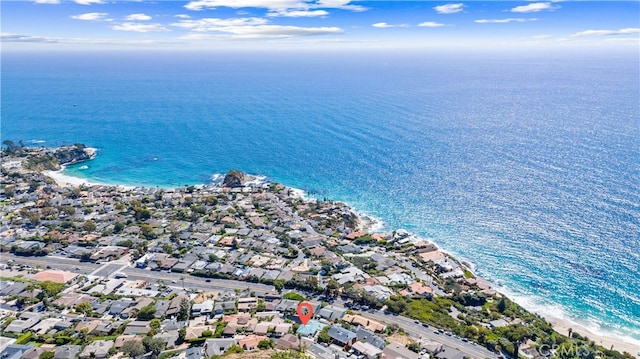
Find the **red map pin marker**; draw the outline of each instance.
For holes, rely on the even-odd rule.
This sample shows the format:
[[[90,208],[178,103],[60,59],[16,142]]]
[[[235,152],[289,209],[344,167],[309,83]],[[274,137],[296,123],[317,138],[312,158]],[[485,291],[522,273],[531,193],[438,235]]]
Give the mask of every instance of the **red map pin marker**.
[[[313,314],[313,309],[312,305],[306,302],[302,302],[298,305],[297,309],[297,313],[299,318],[303,325],[307,324],[311,318]]]

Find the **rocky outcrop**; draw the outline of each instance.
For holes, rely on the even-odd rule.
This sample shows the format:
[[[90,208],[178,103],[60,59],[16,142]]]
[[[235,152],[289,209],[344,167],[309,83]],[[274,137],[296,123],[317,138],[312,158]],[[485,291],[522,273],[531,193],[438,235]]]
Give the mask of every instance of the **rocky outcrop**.
[[[222,185],[224,187],[241,187],[243,186],[245,181],[245,177],[244,173],[238,170],[230,170],[225,176]]]
[[[25,168],[36,171],[40,171],[51,170],[56,171],[61,169],[63,165],[73,164],[93,159],[95,153],[93,149],[89,148],[82,144],[74,144],[76,145],[59,147],[52,151],[51,149],[29,149],[29,157],[25,163]]]
[[[93,151],[89,149],[83,144],[76,144],[72,146],[68,146],[60,147],[54,154],[54,155],[61,165],[73,164],[93,159]]]

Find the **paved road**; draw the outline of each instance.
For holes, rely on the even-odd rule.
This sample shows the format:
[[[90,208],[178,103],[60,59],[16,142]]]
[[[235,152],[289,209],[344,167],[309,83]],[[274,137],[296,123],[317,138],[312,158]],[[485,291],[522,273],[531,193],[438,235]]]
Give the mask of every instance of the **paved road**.
[[[468,342],[464,342],[460,339],[442,334],[437,334],[433,333],[434,328],[430,327],[426,328],[419,324],[414,323],[414,320],[401,316],[386,315],[381,313],[373,313],[367,312],[365,313],[359,313],[363,316],[378,321],[389,323],[394,323],[403,328],[406,332],[415,337],[426,339],[443,344],[447,347],[456,349],[473,358],[492,358],[496,355],[487,349],[479,345],[474,345]]]
[[[15,256],[11,254],[3,254],[3,261],[13,259],[16,264],[25,264],[33,267],[38,266],[43,269],[49,266],[53,269],[65,270],[76,273],[106,276],[112,276],[117,272],[122,272],[127,274],[127,279],[134,280],[156,281],[161,280],[167,285],[172,285],[177,288],[182,286],[182,279],[184,276],[184,284],[186,289],[207,290],[231,290],[238,289],[243,290],[249,288],[250,290],[262,292],[274,291],[276,289],[271,285],[233,280],[217,279],[210,278],[210,282],[206,282],[207,278],[196,277],[180,273],[153,271],[126,266],[121,262],[112,262],[104,264],[99,264],[88,262],[80,262],[76,259],[55,256],[35,257],[29,257]]]
[[[252,291],[263,292],[274,291],[275,289],[272,285],[268,285],[257,283],[253,283],[235,280],[218,279],[210,278],[208,283],[207,278],[192,276],[185,273],[170,273],[129,267],[121,271],[127,274],[127,280],[151,280],[155,281],[162,280],[167,285],[171,285],[175,287],[182,287],[183,282],[181,278],[184,278],[184,285],[185,289],[205,290],[233,290],[237,289],[241,290],[248,289]]]
[[[52,269],[62,270],[82,274],[89,274],[101,266],[99,264],[88,262],[81,262],[77,259],[56,256],[34,257],[15,256],[15,255],[8,253],[2,253],[2,259],[4,263],[12,258],[15,262],[14,265],[25,264],[33,267],[38,266],[42,269],[45,269],[48,265]]]

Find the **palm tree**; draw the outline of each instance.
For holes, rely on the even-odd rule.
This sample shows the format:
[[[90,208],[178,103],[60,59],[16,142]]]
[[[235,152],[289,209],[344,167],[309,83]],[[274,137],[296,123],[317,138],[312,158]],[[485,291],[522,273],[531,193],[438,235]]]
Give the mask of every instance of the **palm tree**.
[[[184,283],[185,277],[183,276],[181,276],[180,279],[182,283],[182,287],[184,291],[185,288]]]

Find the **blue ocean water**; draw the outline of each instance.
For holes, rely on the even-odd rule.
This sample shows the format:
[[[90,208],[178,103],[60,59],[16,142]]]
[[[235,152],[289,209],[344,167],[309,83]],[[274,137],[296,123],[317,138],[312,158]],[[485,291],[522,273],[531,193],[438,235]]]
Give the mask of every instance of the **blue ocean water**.
[[[2,58],[2,138],[52,146],[80,142],[99,149],[99,155],[83,171],[78,164],[66,172],[98,182],[156,186],[175,186],[208,182],[212,175],[236,168],[315,193],[319,197],[345,201],[359,210],[384,220],[390,228],[406,228],[432,240],[440,246],[476,266],[477,272],[493,281],[527,307],[554,315],[561,315],[599,329],[640,340],[640,74],[638,54],[563,54],[313,53],[123,53],[5,53]]]

